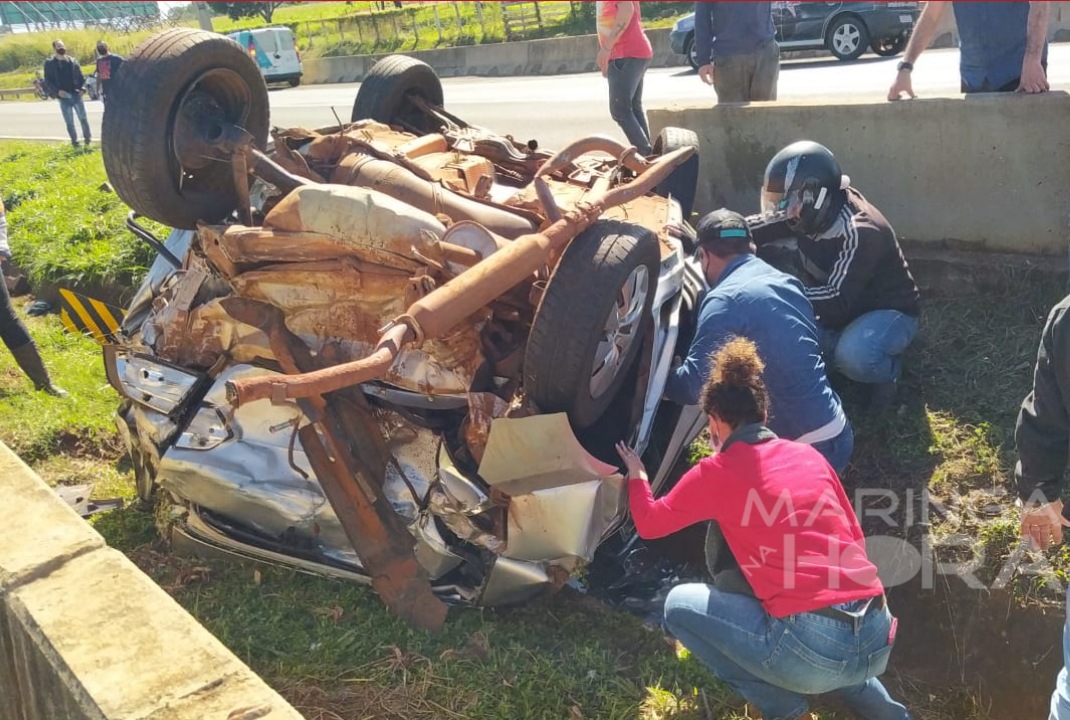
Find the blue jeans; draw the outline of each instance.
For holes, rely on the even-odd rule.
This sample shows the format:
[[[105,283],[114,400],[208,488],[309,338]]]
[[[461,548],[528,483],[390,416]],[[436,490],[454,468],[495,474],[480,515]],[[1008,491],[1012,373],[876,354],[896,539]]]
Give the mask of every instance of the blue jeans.
[[[1064,662],[1064,667],[1060,672],[1057,678],[1055,691],[1053,692],[1051,700],[1049,720],[1070,720],[1070,674],[1068,670],[1070,666],[1070,587],[1068,587],[1067,602],[1067,618],[1064,624],[1063,642]]]
[[[852,427],[849,420],[842,432],[834,438],[824,441],[813,443],[811,447],[820,452],[841,478],[853,452],[854,436]]]
[[[642,103],[643,79],[650,60],[637,58],[620,58],[609,61],[607,71],[610,111],[612,119],[621,127],[629,142],[643,155],[650,155],[652,151],[650,133]]]
[[[888,641],[892,618],[887,608],[867,613],[857,635],[850,623],[806,612],[784,618],[771,617],[756,598],[743,594],[727,593],[705,584],[683,584],[671,589],[665,603],[665,622],[671,632],[718,677],[759,709],[766,720],[795,720],[809,709],[805,695],[835,692],[862,720],[911,720],[906,708],[891,698],[877,678],[886,668],[892,648]],[[856,602],[840,607],[855,610]]]
[[[879,384],[892,382],[898,379],[901,371],[900,356],[912,342],[918,330],[918,319],[895,310],[878,310],[866,313],[858,317],[841,330],[820,329],[820,344],[829,364],[848,378],[860,383]]]
[[[74,123],[74,116],[76,112],[80,122],[84,139],[88,143],[91,138],[91,133],[83,100],[80,94],[76,94],[66,98],[58,98],[62,115],[64,119],[71,142],[76,145],[78,141],[78,137],[76,131]]]

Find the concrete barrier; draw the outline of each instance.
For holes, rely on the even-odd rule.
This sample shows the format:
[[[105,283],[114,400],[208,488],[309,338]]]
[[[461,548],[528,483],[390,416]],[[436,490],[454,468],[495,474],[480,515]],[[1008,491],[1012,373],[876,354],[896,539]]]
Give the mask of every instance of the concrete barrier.
[[[757,212],[765,164],[779,148],[801,138],[822,142],[834,152],[854,185],[882,210],[903,239],[983,250],[1066,255],[1069,242],[1068,215],[1070,208],[1070,133],[1065,122],[1070,113],[1070,96],[1061,91],[1035,96],[1003,94],[890,102],[823,101],[712,105],[708,103],[676,104],[648,111],[653,133],[668,125],[694,129],[701,141],[701,167],[696,210],[702,212],[724,206],[746,213]]]
[[[479,76],[551,75],[584,72],[593,72],[596,68],[597,39],[595,34],[548,39],[479,45],[411,52],[399,51],[422,60],[434,68],[441,77]],[[350,82],[360,81],[382,55],[364,55],[330,58],[310,58],[303,61],[303,82],[310,84]],[[669,28],[647,30],[654,51],[651,67],[669,67],[683,64],[684,58],[672,52],[669,46]]]
[[[301,720],[301,716],[119,552],[106,547],[102,538],[7,448],[0,443],[0,494],[9,510],[0,526],[0,717],[4,720]]]

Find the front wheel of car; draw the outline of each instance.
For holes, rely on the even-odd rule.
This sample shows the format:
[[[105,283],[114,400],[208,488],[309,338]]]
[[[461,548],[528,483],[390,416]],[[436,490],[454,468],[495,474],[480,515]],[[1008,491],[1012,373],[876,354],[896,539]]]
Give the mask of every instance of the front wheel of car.
[[[873,52],[879,56],[886,57],[890,57],[900,54],[904,49],[908,41],[908,37],[905,32],[895,36],[888,36],[876,39],[871,43],[870,47]]]
[[[854,60],[861,56],[865,51],[870,41],[868,29],[861,19],[851,14],[838,19],[831,25],[826,38],[826,44],[830,52],[840,60]]]
[[[694,34],[692,33],[688,38],[685,44],[685,53],[689,64],[696,72],[700,66],[697,53]]]
[[[668,178],[656,187],[656,193],[664,197],[674,197],[680,204],[684,219],[689,219],[693,210],[699,173],[699,140],[697,134],[689,129],[674,127],[665,127],[659,134],[653,143],[653,154],[664,155],[685,147],[692,147],[696,149],[696,153],[682,165],[676,168]]]
[[[543,413],[565,412],[577,432],[593,425],[613,401],[641,349],[643,335],[657,285],[660,260],[659,242],[652,232],[640,226],[614,221],[600,221],[574,239],[564,252],[546,288],[532,325],[524,360],[524,384],[528,396]]]

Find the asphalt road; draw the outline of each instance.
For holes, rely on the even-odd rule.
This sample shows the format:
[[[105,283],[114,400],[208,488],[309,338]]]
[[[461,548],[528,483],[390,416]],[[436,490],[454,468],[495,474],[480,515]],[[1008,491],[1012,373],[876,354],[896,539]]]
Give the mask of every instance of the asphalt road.
[[[537,138],[544,147],[557,147],[578,136],[593,133],[620,133],[608,115],[605,80],[596,73],[570,75],[503,78],[452,78],[443,80],[447,109],[471,123],[514,135],[518,140]],[[778,92],[781,100],[795,101],[844,100],[883,100],[899,59],[867,55],[851,64],[828,59],[783,62]],[[321,127],[335,124],[333,109],[342,120],[348,120],[358,83],[281,88],[270,92],[273,126]],[[58,106],[53,102],[0,102],[0,138],[67,139]],[[652,69],[645,78],[644,100],[647,108],[678,102],[707,98],[711,105],[716,101],[713,90],[703,85],[689,68]],[[914,89],[920,97],[955,96],[959,87],[957,50],[930,50],[922,57],[914,74]],[[1054,44],[1049,50],[1049,79],[1054,89],[1070,90],[1070,44]],[[97,102],[86,103],[95,138],[99,138],[103,107]]]

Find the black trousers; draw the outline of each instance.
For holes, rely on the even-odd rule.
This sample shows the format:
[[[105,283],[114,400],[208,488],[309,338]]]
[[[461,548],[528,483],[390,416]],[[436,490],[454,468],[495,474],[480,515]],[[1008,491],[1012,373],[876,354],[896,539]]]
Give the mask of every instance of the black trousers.
[[[5,282],[0,276],[0,338],[8,348],[14,350],[31,342],[32,340],[25,325],[17,314],[13,305]]]

